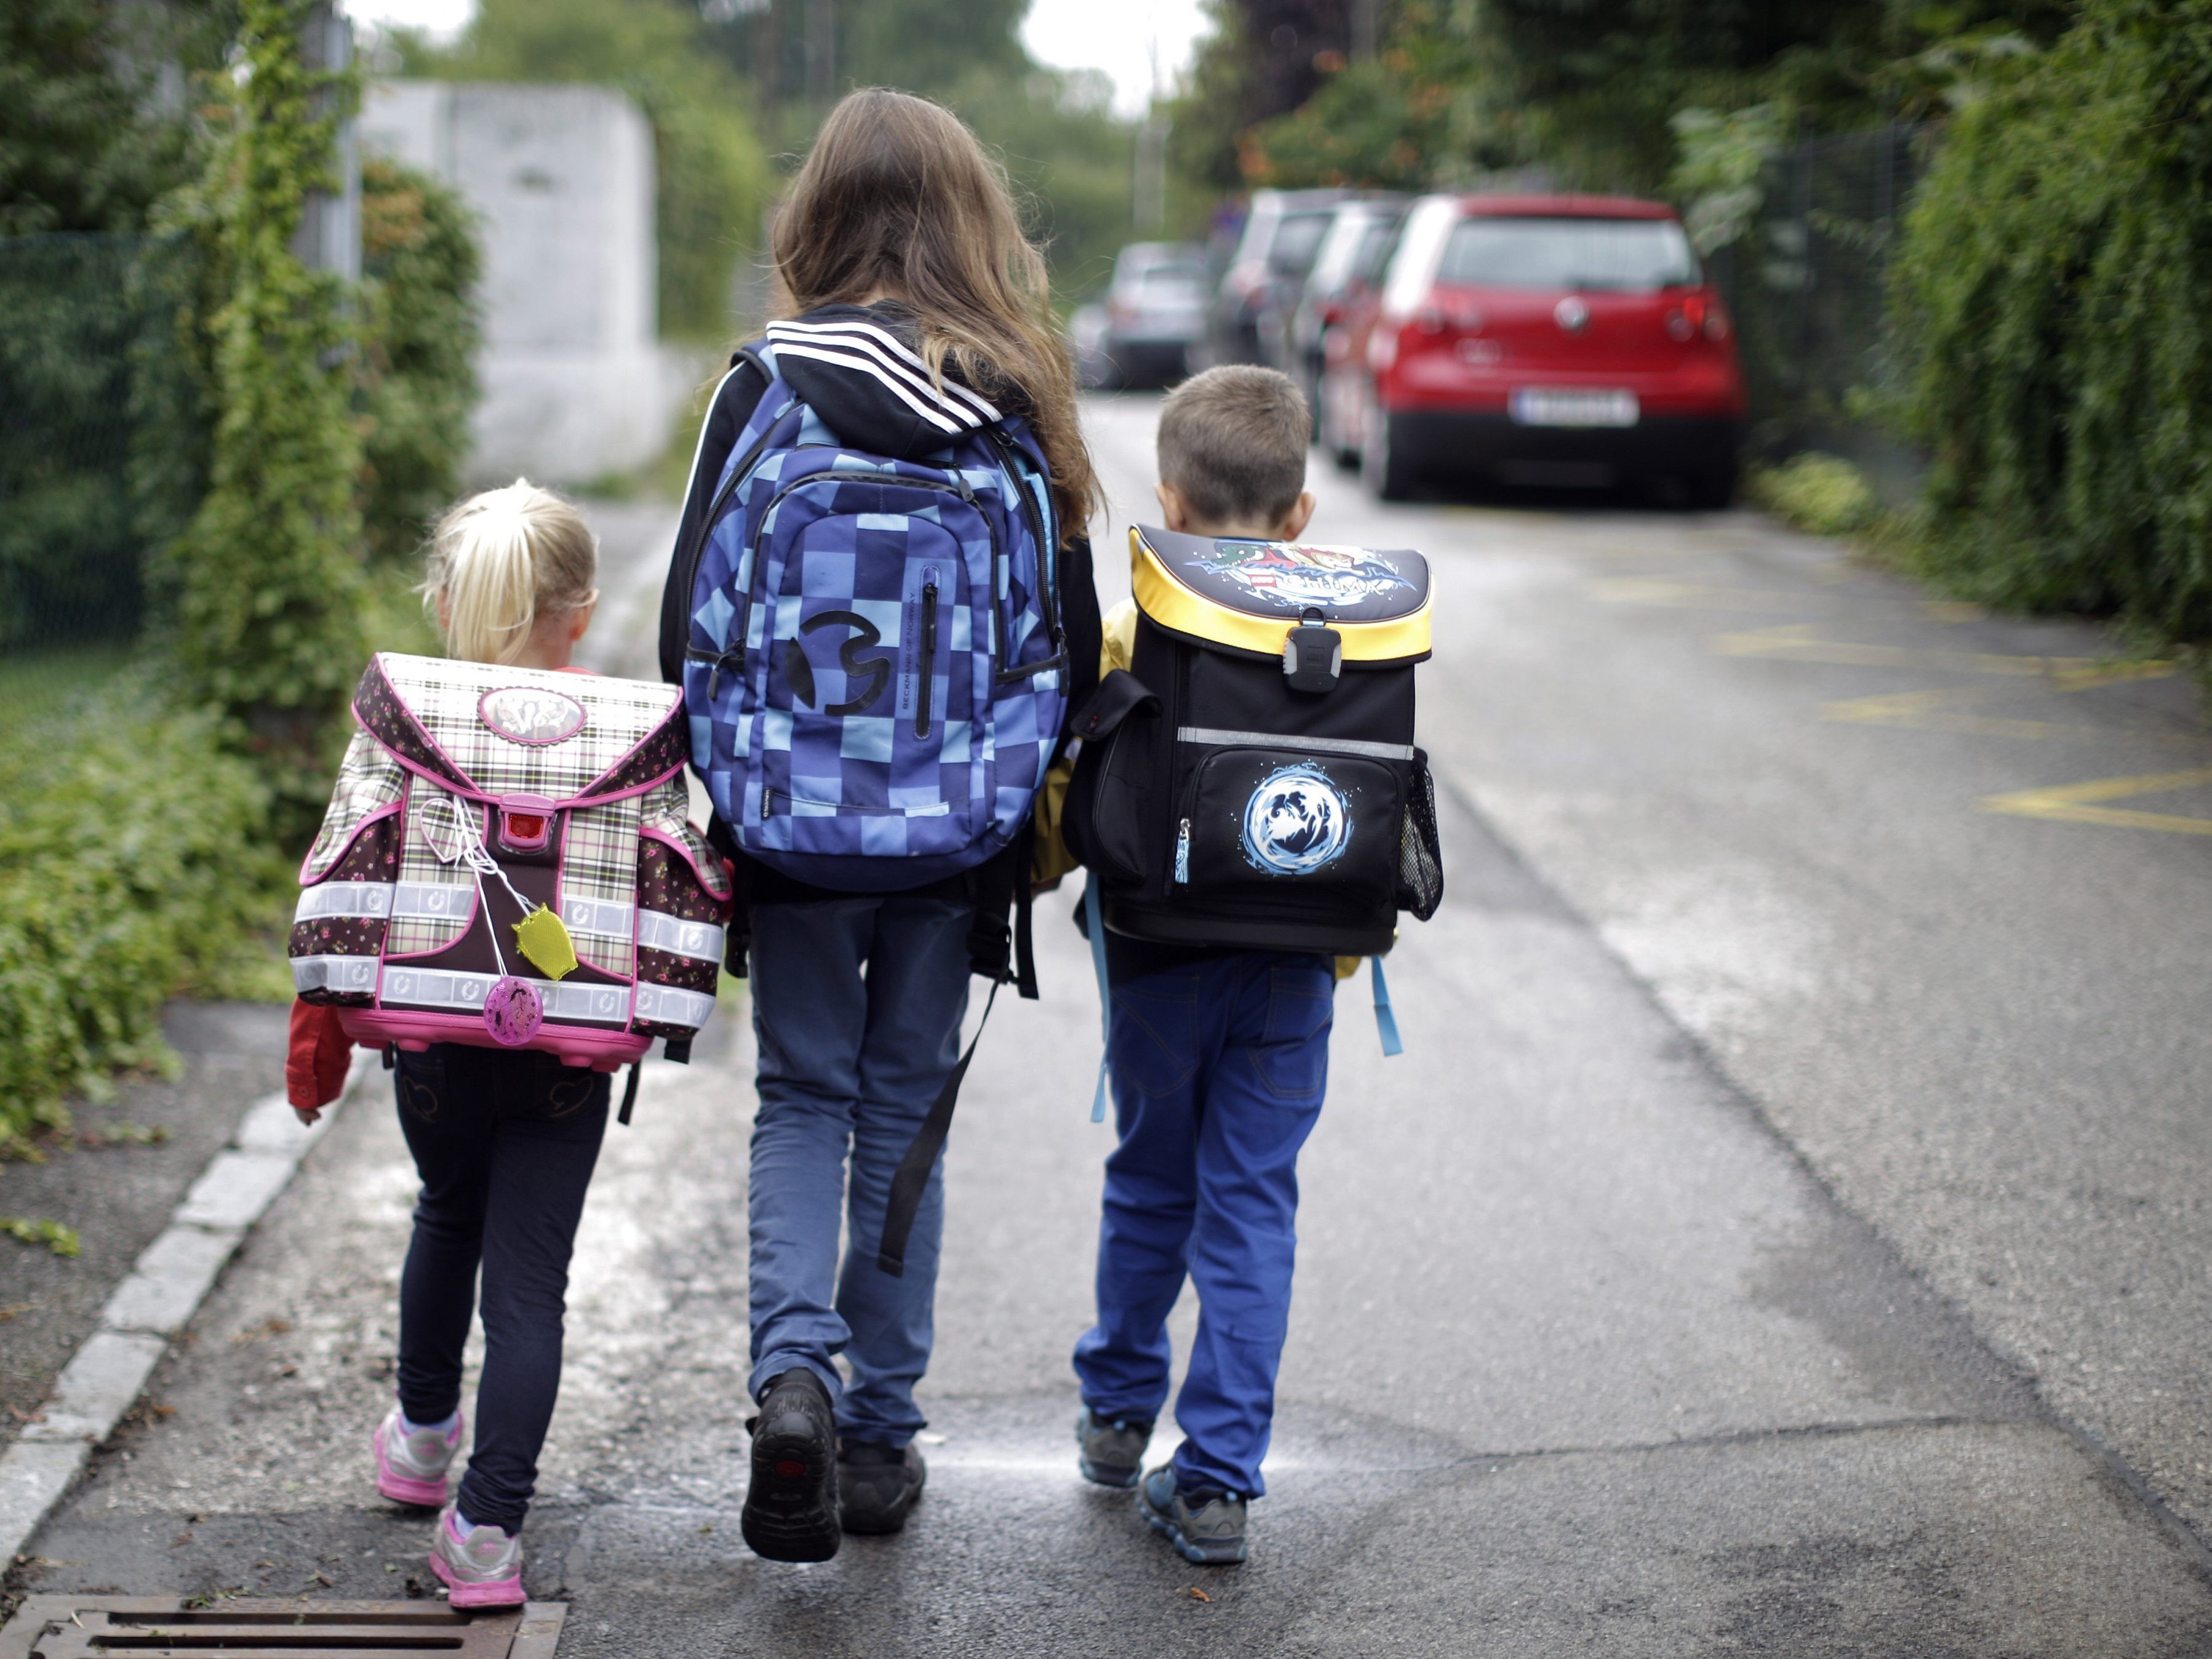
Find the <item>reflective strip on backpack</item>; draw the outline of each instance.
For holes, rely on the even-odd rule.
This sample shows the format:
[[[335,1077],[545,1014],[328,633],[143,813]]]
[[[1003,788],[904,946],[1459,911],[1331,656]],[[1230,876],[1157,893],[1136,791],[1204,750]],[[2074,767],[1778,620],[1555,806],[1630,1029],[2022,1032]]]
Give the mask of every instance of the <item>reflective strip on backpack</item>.
[[[713,995],[676,988],[641,981],[635,987],[635,1011],[637,1018],[696,1028],[704,1024],[716,1005]]]
[[[295,914],[295,924],[330,918],[386,919],[392,912],[394,883],[336,880],[310,887],[303,890]]]
[[[726,929],[711,922],[688,921],[669,914],[647,910],[638,914],[637,943],[640,946],[703,961],[720,963],[724,952]]]
[[[624,902],[563,896],[560,905],[561,918],[569,931],[625,940],[632,935],[634,907]]]
[[[423,882],[401,882],[395,884],[392,911],[393,917],[424,917],[459,921],[471,915],[477,895],[474,884]]]
[[[501,975],[388,966],[384,973],[380,1000],[384,1005],[481,1010],[488,994]],[[545,1018],[575,1022],[627,1024],[632,995],[629,987],[556,982],[534,978],[523,980],[540,994]]]
[[[1415,747],[1342,738],[1186,726],[1176,729],[1176,740],[1194,744],[1271,748],[1369,757],[1383,760],[1412,762],[1415,755]]]
[[[376,956],[325,955],[293,957],[289,963],[296,992],[304,993],[315,990],[350,994],[373,994],[376,987],[376,975],[380,958]]]

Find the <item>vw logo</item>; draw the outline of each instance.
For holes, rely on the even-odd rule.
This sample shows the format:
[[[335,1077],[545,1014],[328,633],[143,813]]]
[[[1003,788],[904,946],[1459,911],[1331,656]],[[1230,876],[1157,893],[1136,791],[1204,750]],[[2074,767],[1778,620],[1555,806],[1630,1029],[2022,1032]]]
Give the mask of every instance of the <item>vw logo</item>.
[[[1569,295],[1559,301],[1554,310],[1555,321],[1562,330],[1571,334],[1579,334],[1587,328],[1590,317],[1589,310],[1585,301],[1577,295]]]
[[[1263,781],[1249,797],[1243,815],[1243,850],[1255,867],[1275,874],[1300,877],[1317,871],[1337,860],[1348,842],[1351,829],[1348,805],[1341,792],[1318,766],[1303,763],[1280,768]]]

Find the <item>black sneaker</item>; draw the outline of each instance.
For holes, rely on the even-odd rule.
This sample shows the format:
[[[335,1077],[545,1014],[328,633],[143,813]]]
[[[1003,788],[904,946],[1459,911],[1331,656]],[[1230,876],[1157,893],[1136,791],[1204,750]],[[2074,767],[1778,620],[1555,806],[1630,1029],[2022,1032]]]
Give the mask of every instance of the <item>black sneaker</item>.
[[[1137,1507],[1150,1525],[1163,1534],[1186,1559],[1199,1565],[1231,1565],[1246,1559],[1247,1502],[1241,1495],[1216,1488],[1179,1489],[1172,1462],[1146,1474],[1138,1489]]]
[[[740,1519],[745,1543],[765,1559],[811,1563],[833,1558],[841,1545],[834,1414],[828,1389],[813,1371],[801,1365],[772,1378],[761,1398],[761,1412],[746,1425],[752,1436],[750,1482]]]
[[[1154,1425],[1151,1419],[1103,1417],[1086,1405],[1079,1415],[1076,1430],[1080,1474],[1089,1481],[1125,1490],[1137,1486],[1141,1472],[1142,1457]]]
[[[840,1443],[837,1474],[842,1530],[857,1534],[890,1534],[901,1531],[927,1482],[927,1471],[922,1455],[913,1444],[900,1448],[844,1438]]]

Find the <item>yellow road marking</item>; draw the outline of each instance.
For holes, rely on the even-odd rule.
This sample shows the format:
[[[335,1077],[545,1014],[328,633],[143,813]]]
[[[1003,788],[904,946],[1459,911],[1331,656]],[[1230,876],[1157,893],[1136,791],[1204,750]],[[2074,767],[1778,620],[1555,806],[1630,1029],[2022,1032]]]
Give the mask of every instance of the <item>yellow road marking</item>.
[[[2045,819],[2189,834],[2212,835],[2212,818],[2150,812],[2103,805],[2099,803],[2149,794],[2166,793],[2212,785],[2212,768],[2188,771],[2097,780],[2081,783],[1984,797],[1978,804],[1984,811]]]
[[[1802,611],[1807,602],[1801,595],[1701,585],[1655,577],[1618,577],[1592,582],[1591,596],[1601,602],[1694,609],[1774,611]]]
[[[1822,720],[1906,729],[1929,730],[2031,739],[2103,737],[2112,735],[2106,729],[2086,725],[2011,719],[1962,713],[1950,705],[1985,696],[1992,689],[1984,684],[1887,694],[1823,703],[1818,711]]]
[[[1716,635],[1708,643],[1717,654],[1858,666],[1912,667],[1960,672],[2021,677],[2050,676],[2064,690],[2079,690],[2124,679],[2165,677],[2174,671],[2169,662],[2124,663],[2093,657],[2051,657],[1991,653],[1953,652],[1816,639],[1810,624],[1786,624],[1765,629]]]

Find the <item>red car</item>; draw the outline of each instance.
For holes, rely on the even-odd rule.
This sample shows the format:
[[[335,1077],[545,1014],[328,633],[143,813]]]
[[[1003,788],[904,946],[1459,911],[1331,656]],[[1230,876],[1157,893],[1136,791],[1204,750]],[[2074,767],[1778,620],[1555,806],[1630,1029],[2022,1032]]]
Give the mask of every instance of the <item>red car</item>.
[[[1729,319],[1674,210],[1662,204],[1620,198],[1564,195],[1426,197],[1410,210],[1377,289],[1325,338],[1322,441],[1343,464],[1358,464],[1380,497],[1401,500],[1423,478],[1477,474],[1506,483],[1601,487],[1664,478],[1680,483],[1692,505],[1724,506],[1734,494],[1745,394]]]

